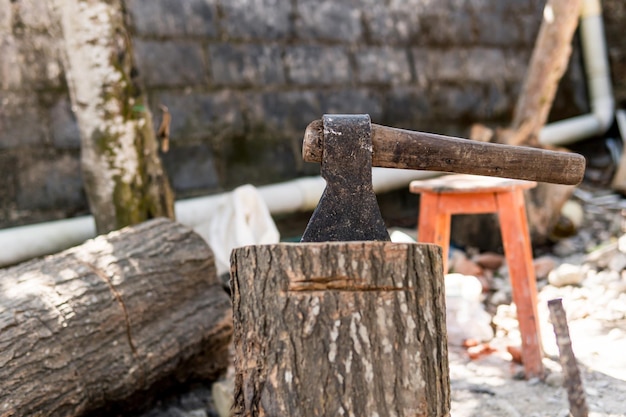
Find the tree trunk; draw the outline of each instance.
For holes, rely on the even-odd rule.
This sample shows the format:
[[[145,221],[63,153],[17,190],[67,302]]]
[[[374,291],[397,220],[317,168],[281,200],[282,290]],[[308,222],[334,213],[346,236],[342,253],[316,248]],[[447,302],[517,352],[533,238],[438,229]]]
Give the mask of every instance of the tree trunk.
[[[506,135],[505,142],[511,145],[523,145],[539,147],[539,133],[547,121],[557,90],[560,81],[567,68],[572,49],[571,44],[578,22],[581,10],[581,0],[548,0],[544,10],[543,19],[531,58],[523,87],[514,111],[510,134]]]
[[[539,147],[539,133],[546,123],[555,97],[559,82],[567,67],[571,51],[571,44],[579,19],[581,7],[581,0],[548,0],[544,10],[544,19],[533,52],[523,88],[515,108],[511,130],[512,134],[506,136],[506,143],[513,145],[525,145]],[[536,188],[526,191],[527,212],[533,240],[537,243],[545,243],[552,229],[558,220],[562,207],[572,194],[574,187],[554,184],[540,183]]]
[[[433,245],[401,244],[386,242],[336,242],[253,246],[235,249],[231,258],[231,279],[235,332],[235,416],[381,416],[448,416],[450,408],[443,274],[440,248]]]
[[[216,276],[211,251],[201,238],[187,228],[161,218],[93,239],[82,245],[43,259],[27,262],[0,272],[0,416],[78,416],[88,411],[145,397],[150,390],[169,380],[216,377],[228,366],[228,347],[232,332],[232,319],[229,299]]]
[[[81,137],[83,179],[90,207],[95,219],[98,232],[103,233],[157,217],[174,218],[173,195],[158,155],[158,147],[151,116],[144,96],[137,81],[130,36],[125,25],[125,12],[122,0],[57,0],[65,46],[65,66],[72,103],[77,119]]]
[[[513,145],[519,145],[539,147],[539,133],[546,123],[557,91],[558,85],[567,67],[570,57],[572,40],[577,27],[581,9],[581,0],[548,0],[544,9],[543,19],[533,51],[524,83],[514,111],[512,123],[508,129],[497,129],[492,141]],[[532,238],[534,243],[546,243],[551,230],[558,220],[562,206],[570,197],[574,187],[540,182],[536,188],[526,191],[526,204]],[[483,139],[494,134],[487,133],[483,127],[474,126],[472,130],[471,138]]]

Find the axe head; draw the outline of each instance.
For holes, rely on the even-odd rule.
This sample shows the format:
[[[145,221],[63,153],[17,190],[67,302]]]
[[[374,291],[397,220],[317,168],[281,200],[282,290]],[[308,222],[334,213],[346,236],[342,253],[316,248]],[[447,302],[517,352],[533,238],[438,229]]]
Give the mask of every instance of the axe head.
[[[322,119],[322,146],[321,175],[326,181],[326,188],[305,230],[301,242],[348,241],[360,241],[371,240],[390,241],[389,235],[381,214],[372,185],[372,140],[370,115],[324,115]]]

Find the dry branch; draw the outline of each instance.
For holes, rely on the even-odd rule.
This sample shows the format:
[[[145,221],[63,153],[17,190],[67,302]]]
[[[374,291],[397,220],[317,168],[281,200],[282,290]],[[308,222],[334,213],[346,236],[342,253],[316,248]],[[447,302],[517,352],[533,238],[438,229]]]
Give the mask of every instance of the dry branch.
[[[563,384],[567,391],[570,405],[570,414],[574,417],[588,417],[588,410],[579,369],[572,349],[568,326],[565,312],[563,308],[561,299],[549,300],[548,305],[560,355],[559,356],[560,361],[563,371]]]

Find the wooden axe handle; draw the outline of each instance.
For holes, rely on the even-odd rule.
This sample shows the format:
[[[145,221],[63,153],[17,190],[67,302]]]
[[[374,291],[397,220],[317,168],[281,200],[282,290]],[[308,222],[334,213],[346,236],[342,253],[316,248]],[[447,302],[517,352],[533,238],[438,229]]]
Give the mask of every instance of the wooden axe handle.
[[[577,185],[582,181],[585,169],[585,158],[580,154],[546,150],[537,148],[478,142],[470,140],[428,133],[399,129],[372,124],[372,144],[373,148],[372,161],[373,166],[392,168],[438,171],[509,178],[572,185]],[[308,162],[321,162],[323,151],[323,126],[321,120],[316,120],[306,128],[303,145],[303,159]]]

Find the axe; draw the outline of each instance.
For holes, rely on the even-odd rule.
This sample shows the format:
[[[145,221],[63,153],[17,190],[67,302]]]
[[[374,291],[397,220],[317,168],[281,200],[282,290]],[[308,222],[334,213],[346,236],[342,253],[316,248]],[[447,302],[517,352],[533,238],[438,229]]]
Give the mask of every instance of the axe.
[[[303,142],[303,157],[306,162],[321,162],[321,175],[326,181],[326,187],[302,237],[301,242],[390,240],[372,186],[371,166],[481,175],[572,185],[579,184],[582,180],[585,168],[585,158],[577,154],[526,147],[487,143],[440,135],[406,130],[371,124],[369,115],[324,115],[321,120],[313,121],[306,129]]]

